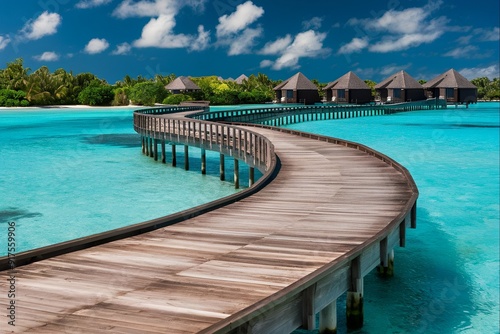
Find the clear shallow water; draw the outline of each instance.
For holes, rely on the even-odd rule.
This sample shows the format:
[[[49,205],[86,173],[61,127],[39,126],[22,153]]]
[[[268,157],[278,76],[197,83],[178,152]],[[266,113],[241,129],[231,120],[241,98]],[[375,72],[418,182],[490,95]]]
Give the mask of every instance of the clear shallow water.
[[[178,169],[163,165],[141,154],[140,138],[133,129],[132,110],[94,110],[47,109],[43,110],[0,110],[0,190],[0,245],[5,245],[7,238],[7,222],[16,221],[16,245],[19,252],[81,237],[137,223],[187,209],[237,192],[232,183],[219,181],[219,154],[207,151],[207,176],[200,173],[200,150],[190,147],[190,173],[183,170],[183,149],[177,149]],[[232,174],[232,158],[226,162],[226,174],[229,179]],[[240,165],[243,184],[248,177],[244,173],[248,170]],[[6,255],[7,247],[0,247],[0,255]]]
[[[395,277],[385,280],[372,273],[365,278],[365,325],[363,329],[351,333],[499,333],[499,207],[500,203],[499,156],[499,103],[481,103],[466,109],[452,107],[444,111],[426,111],[375,117],[303,123],[287,126],[294,129],[347,139],[365,144],[392,157],[409,169],[419,188],[417,229],[407,231],[407,247],[396,249],[395,268]],[[339,333],[346,333],[344,316],[345,300],[339,300]]]

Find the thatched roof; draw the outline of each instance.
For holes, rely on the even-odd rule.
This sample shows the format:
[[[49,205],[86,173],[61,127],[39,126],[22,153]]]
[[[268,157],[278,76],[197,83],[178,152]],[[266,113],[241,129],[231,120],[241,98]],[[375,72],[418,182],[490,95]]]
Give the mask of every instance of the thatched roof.
[[[350,71],[344,75],[336,80],[328,84],[323,90],[336,89],[366,89],[370,90],[370,87],[362,80],[355,74],[351,71]]]
[[[248,77],[244,74],[242,74],[234,80],[237,84],[242,84],[243,82],[243,80],[248,80]]]
[[[373,88],[378,89],[389,89],[387,88],[395,89],[393,88],[400,89],[423,89],[422,85],[412,77],[408,73],[404,71],[400,71],[389,77],[378,84]]]
[[[423,84],[424,89],[425,88],[478,88],[460,74],[460,73],[453,69],[451,69],[446,72]]]
[[[304,75],[300,72],[299,72],[287,80],[282,82],[282,83],[275,87],[274,90],[316,90],[318,89],[316,85],[312,82]]]
[[[198,86],[190,79],[188,77],[180,76],[167,85],[166,84],[165,89],[170,90],[200,90],[200,87]]]

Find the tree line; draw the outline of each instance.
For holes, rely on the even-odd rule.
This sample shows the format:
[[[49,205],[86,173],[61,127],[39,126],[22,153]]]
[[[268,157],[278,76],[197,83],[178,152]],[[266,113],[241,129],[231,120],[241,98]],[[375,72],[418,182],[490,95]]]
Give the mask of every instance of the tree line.
[[[13,107],[21,106],[72,105],[78,104],[96,106],[125,106],[130,104],[151,106],[158,103],[165,104],[178,104],[183,101],[196,100],[209,101],[211,105],[257,104],[274,101],[275,95],[273,88],[282,81],[272,80],[262,73],[252,75],[239,84],[232,80],[223,80],[214,76],[191,78],[202,90],[181,94],[172,94],[164,88],[176,78],[176,74],[162,75],[157,74],[152,79],[141,76],[133,78],[127,75],[121,80],[111,84],[91,73],[84,73],[74,74],[63,69],[58,69],[52,72],[45,65],[34,71],[24,66],[23,59],[19,58],[7,64],[6,68],[0,70],[0,106]],[[484,77],[471,80],[478,88],[478,99],[500,99],[500,82],[498,78],[491,80]],[[313,79],[321,96],[324,96],[323,88],[327,85]],[[376,83],[370,80],[364,80],[372,89],[372,93],[375,97],[374,87]]]

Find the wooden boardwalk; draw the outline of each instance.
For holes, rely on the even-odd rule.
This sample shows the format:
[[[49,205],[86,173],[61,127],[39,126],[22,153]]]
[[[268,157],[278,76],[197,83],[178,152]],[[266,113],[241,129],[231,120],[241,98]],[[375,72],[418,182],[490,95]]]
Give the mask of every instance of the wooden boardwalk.
[[[282,166],[275,179],[261,191],[245,199],[180,223],[143,234],[51,258],[16,268],[16,327],[7,326],[7,318],[0,321],[0,332],[33,333],[161,333],[231,332],[235,327],[242,333],[284,333],[301,325],[311,328],[311,317],[349,288],[349,280],[353,280],[352,261],[360,259],[360,278],[380,263],[380,255],[400,243],[405,227],[410,225],[410,212],[417,194],[411,180],[381,160],[355,149],[262,128],[253,129],[271,139]],[[9,271],[2,271],[0,279],[2,314],[6,312]],[[296,303],[302,310],[304,291],[313,291],[314,301],[305,308],[307,313],[296,314]],[[283,319],[283,324],[273,319]]]

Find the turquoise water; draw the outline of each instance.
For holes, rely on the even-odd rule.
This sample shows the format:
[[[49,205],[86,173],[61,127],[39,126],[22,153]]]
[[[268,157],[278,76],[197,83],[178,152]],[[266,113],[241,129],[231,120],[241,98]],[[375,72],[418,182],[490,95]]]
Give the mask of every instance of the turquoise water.
[[[374,272],[365,278],[365,325],[363,329],[351,333],[499,333],[499,194],[500,190],[499,173],[499,103],[480,103],[467,109],[451,107],[444,111],[425,111],[385,116],[295,124],[287,127],[309,132],[313,132],[363,143],[390,156],[408,168],[419,187],[417,230],[407,230],[407,247],[396,249],[395,266],[395,276],[390,279],[380,279]],[[345,304],[344,300],[338,302],[339,314],[339,333],[346,333],[344,314]]]
[[[234,184],[219,181],[219,154],[207,151],[207,176],[200,173],[200,151],[190,147],[190,173],[183,170],[183,149],[177,149],[178,169],[163,165],[141,154],[140,138],[133,129],[132,109],[85,110],[45,109],[41,110],[0,110],[0,188],[2,192],[0,202],[0,246],[6,243],[8,222],[16,222],[16,245],[19,252],[81,237],[137,223],[187,209],[235,193]],[[226,174],[229,179],[232,174],[232,158],[226,162]],[[241,181],[246,182],[245,169],[240,163]],[[0,255],[6,255],[7,247],[0,247]]]
[[[499,103],[475,104],[469,110],[451,108],[444,111],[430,111],[343,120],[312,122],[293,125],[293,128],[357,141],[368,145],[392,157],[406,166],[415,178],[420,190],[417,230],[407,230],[407,248],[396,248],[395,275],[392,279],[381,279],[372,273],[365,278],[365,327],[352,333],[499,333],[499,327],[499,110]],[[7,221],[16,221],[18,251],[39,247],[139,222],[182,210],[235,192],[232,184],[218,180],[218,154],[208,152],[208,176],[199,174],[199,151],[190,149],[191,172],[182,170],[182,150],[178,150],[179,169],[163,165],[141,154],[139,138],[132,129],[132,110],[74,110],[48,109],[41,111],[0,110],[0,247],[6,238]],[[347,333],[343,316],[345,301],[339,302],[339,333]],[[231,162],[228,158],[226,174],[231,175]]]

